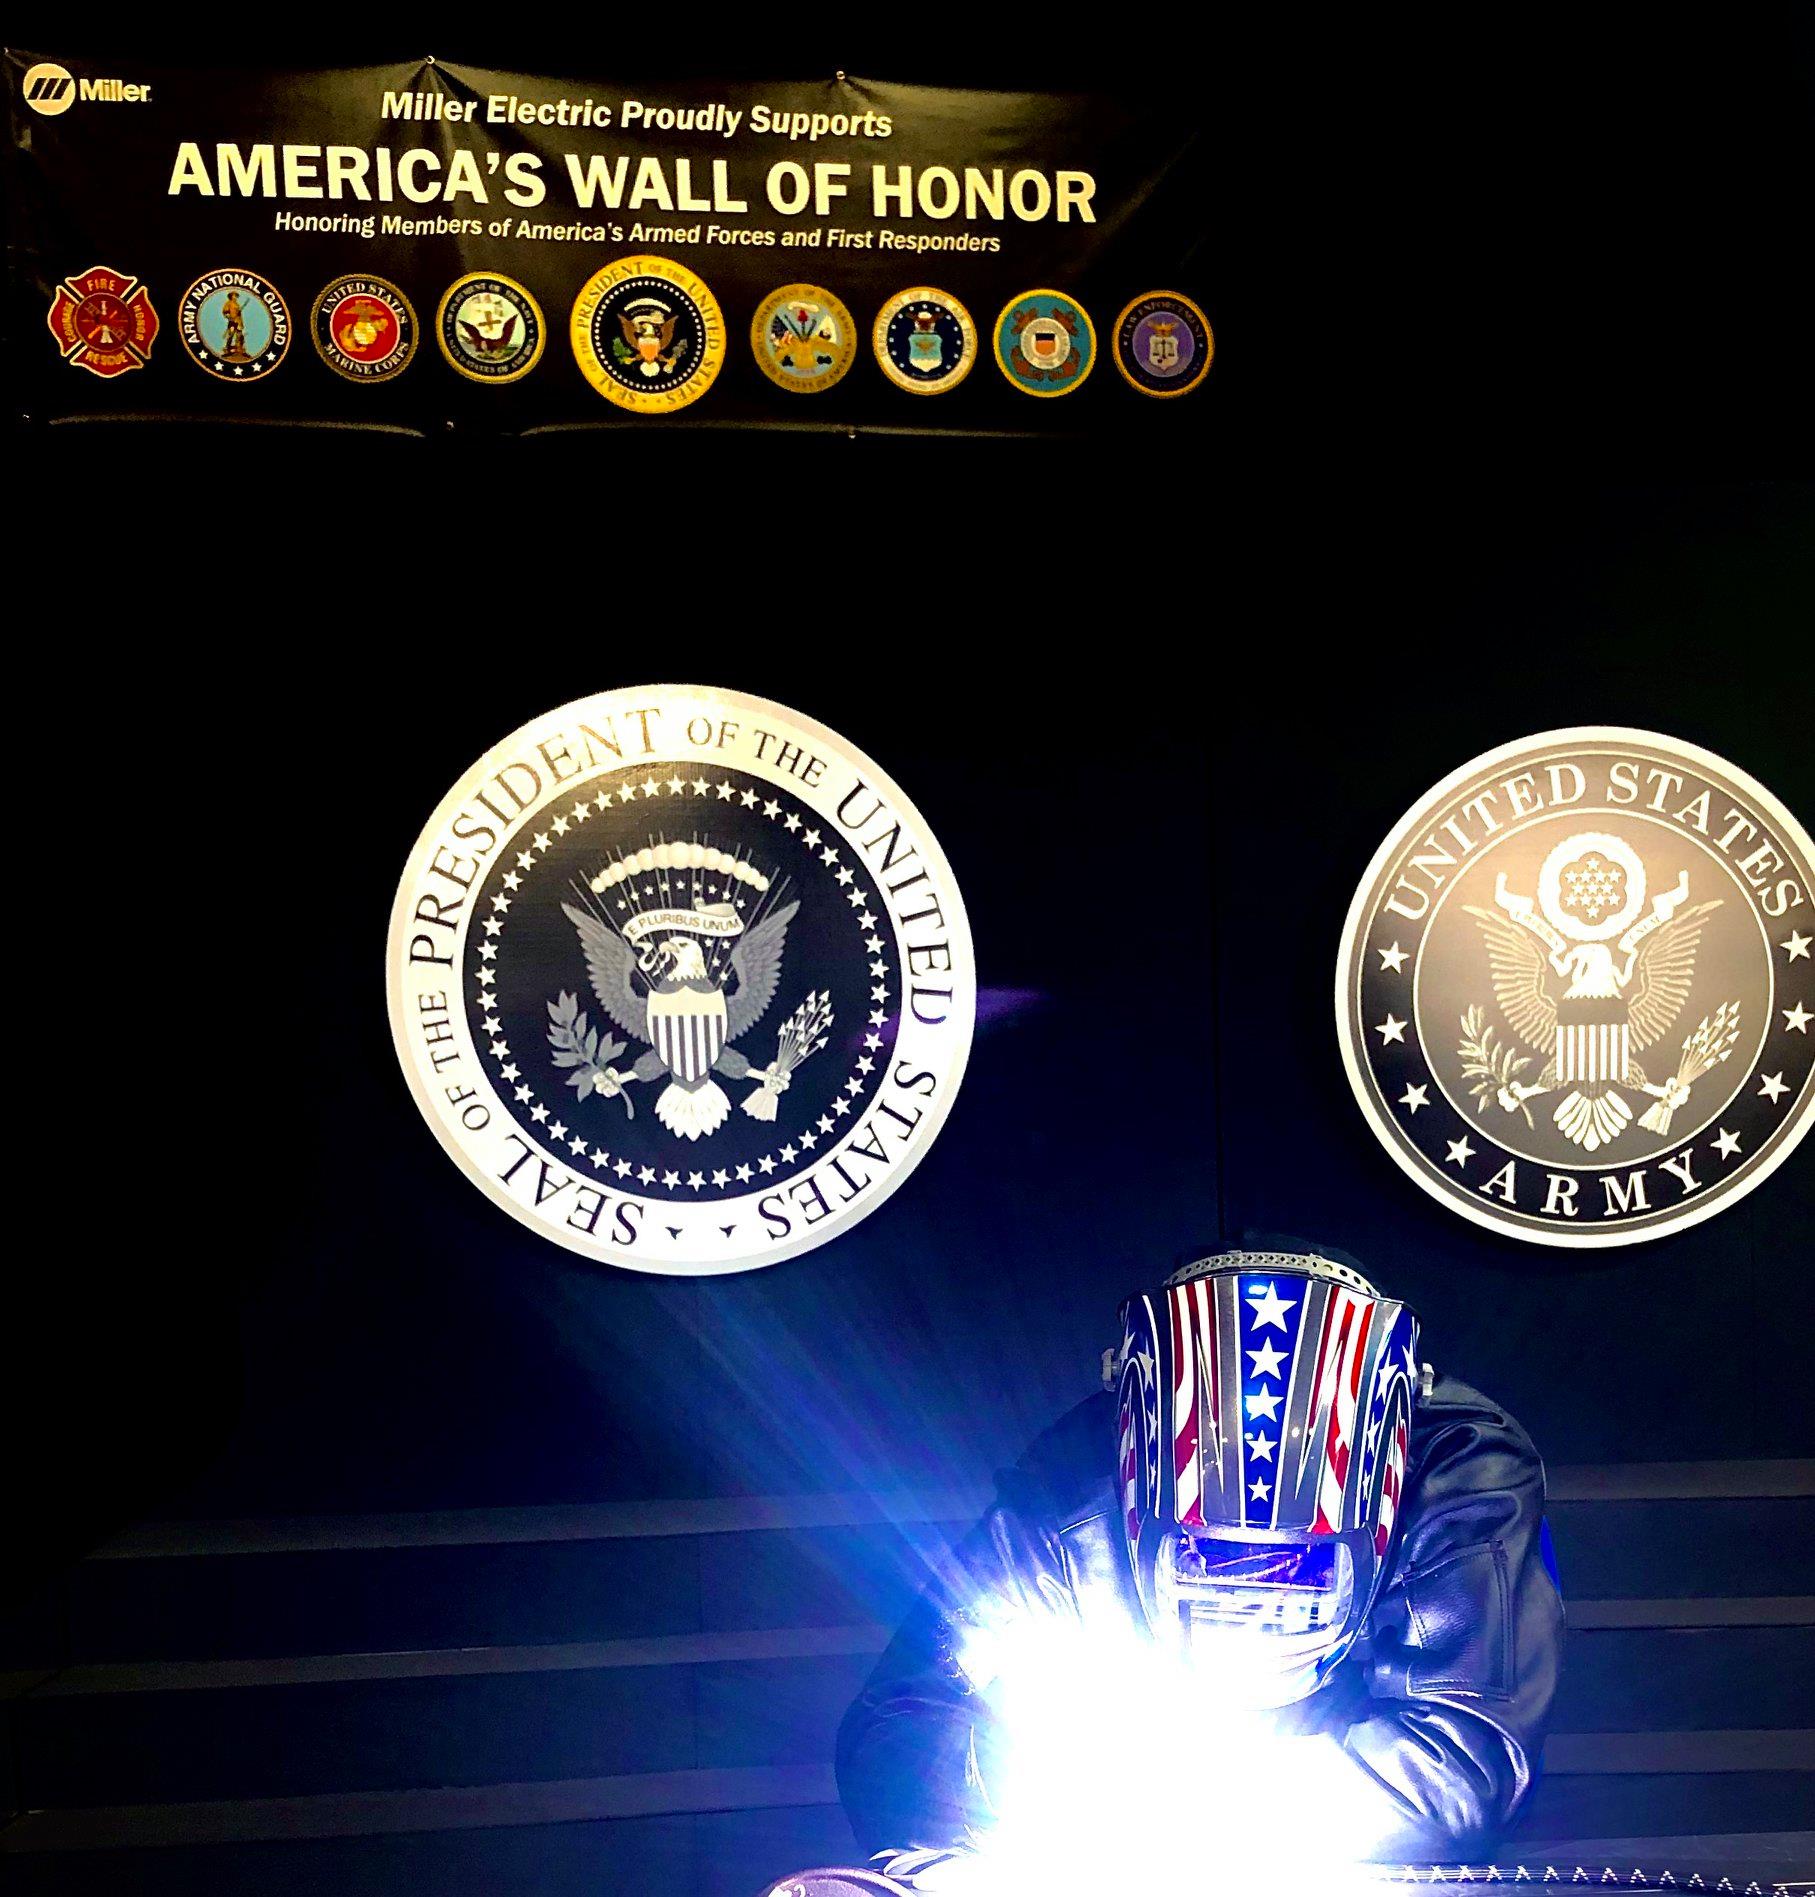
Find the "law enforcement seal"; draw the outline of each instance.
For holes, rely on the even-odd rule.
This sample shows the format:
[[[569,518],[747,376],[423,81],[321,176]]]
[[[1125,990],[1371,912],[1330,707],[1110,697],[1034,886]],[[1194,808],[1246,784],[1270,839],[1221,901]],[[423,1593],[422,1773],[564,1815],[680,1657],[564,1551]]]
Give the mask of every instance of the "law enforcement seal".
[[[472,272],[457,279],[443,295],[436,316],[436,338],[444,358],[460,375],[481,383],[506,384],[520,380],[534,368],[545,346],[546,327],[541,308],[531,293],[515,280],[494,272]]]
[[[884,304],[875,321],[872,338],[874,353],[885,375],[897,386],[917,394],[939,394],[959,386],[974,365],[979,344],[975,325],[966,306],[944,291],[923,286],[902,291]]]
[[[1083,384],[1095,366],[1096,334],[1089,315],[1077,301],[1060,291],[1036,288],[1012,299],[1000,313],[993,332],[996,361],[1010,383],[1036,397],[1054,397],[1072,392]]]
[[[350,381],[365,383],[389,380],[403,371],[415,353],[419,334],[414,309],[401,289],[385,279],[356,272],[336,278],[322,289],[312,310],[312,331],[316,349],[330,368]]]
[[[290,316],[283,297],[270,282],[254,272],[223,268],[200,278],[186,290],[179,312],[179,331],[185,351],[198,366],[223,381],[242,383],[260,380],[281,365],[290,346]]]
[[[105,379],[145,367],[161,325],[146,287],[135,277],[100,264],[59,282],[46,318],[63,360]]]
[[[1214,351],[1213,333],[1201,309],[1188,298],[1170,291],[1153,291],[1134,299],[1120,312],[1115,329],[1115,357],[1118,369],[1131,385],[1144,394],[1157,397],[1178,397],[1196,388],[1208,372]]]
[[[857,352],[857,332],[848,308],[830,292],[816,285],[788,284],[774,291],[758,305],[751,326],[751,344],[759,370],[775,385],[793,393],[816,393],[831,388],[847,374]]]
[[[1397,825],[1370,865],[1349,912],[1338,969],[1336,1011],[1348,1075],[1371,1126],[1399,1165],[1428,1192],[1474,1221],[1528,1240],[1572,1247],[1630,1243],[1696,1224],[1743,1196],[1786,1160],[1807,1129],[1815,1096],[1815,907],[1809,834],[1769,792],[1725,760],[1669,737],[1615,727],[1544,732],[1477,757],[1436,787]]]
[[[570,336],[576,360],[589,385],[615,405],[638,413],[676,411],[698,400],[709,390],[725,360],[726,332],[720,305],[703,279],[683,265],[661,257],[637,256],[620,259],[595,273],[582,288],[571,311]]]
[[[752,1269],[822,1244],[879,1206],[918,1163],[945,1118],[965,1067],[975,1011],[975,968],[963,903],[938,844],[901,790],[845,739],[783,706],[729,691],[690,686],[614,690],[558,708],[502,740],[459,778],[421,834],[397,892],[388,945],[389,1010],[395,1044],[419,1107],[464,1174],[524,1225],[592,1260],[687,1276]]]

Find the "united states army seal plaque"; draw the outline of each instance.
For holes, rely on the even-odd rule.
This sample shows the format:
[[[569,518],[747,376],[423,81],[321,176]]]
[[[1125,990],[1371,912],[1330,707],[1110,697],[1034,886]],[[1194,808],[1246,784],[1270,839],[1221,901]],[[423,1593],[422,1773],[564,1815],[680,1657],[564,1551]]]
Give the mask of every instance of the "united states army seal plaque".
[[[1372,862],[1349,910],[1338,967],[1336,1005],[1345,1065],[1364,1114],[1397,1163],[1422,1187],[1473,1221],[1530,1241],[1567,1246],[1610,1246],[1659,1236],[1706,1219],[1766,1180],[1806,1134],[1815,1100],[1815,852],[1801,823],[1761,785],[1721,758],[1666,736],[1618,727],[1548,731],[1481,755],[1437,786],[1397,825]]]
[[[458,1167],[492,1200],[541,1235],[597,1261],[673,1275],[749,1270],[821,1245],[874,1210],[909,1176],[942,1124],[965,1069],[975,1011],[975,971],[965,909],[941,850],[912,804],[878,767],[837,734],[782,706],[725,690],[661,686],[608,692],[558,708],[503,739],[459,778],[421,834],[394,901],[388,948],[389,1011],[395,1045],[419,1108]]]

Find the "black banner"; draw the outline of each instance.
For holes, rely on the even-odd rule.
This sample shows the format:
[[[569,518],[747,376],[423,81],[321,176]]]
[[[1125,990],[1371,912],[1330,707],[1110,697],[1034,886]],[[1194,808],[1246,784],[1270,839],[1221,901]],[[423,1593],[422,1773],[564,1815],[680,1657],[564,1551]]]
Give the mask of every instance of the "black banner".
[[[575,426],[737,425],[1007,433],[1148,428],[1174,433],[1200,426],[1215,398],[1216,290],[1208,265],[1209,186],[1194,121],[1115,96],[941,90],[839,75],[809,82],[586,83],[438,63],[281,73],[100,66],[8,50],[11,350],[21,409],[39,418],[188,417],[522,433]]]

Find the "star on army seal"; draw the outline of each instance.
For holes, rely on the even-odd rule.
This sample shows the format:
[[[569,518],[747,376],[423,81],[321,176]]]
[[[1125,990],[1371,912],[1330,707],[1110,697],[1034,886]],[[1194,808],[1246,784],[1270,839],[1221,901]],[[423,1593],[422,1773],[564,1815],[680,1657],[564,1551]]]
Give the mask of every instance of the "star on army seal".
[[[702,278],[682,265],[653,255],[620,259],[595,273],[582,288],[571,311],[570,334],[576,361],[589,384],[614,405],[637,412],[676,411],[698,400],[710,388],[725,360],[726,332],[720,305]]]
[[[288,308],[276,287],[254,272],[225,268],[202,276],[186,290],[179,312],[179,330],[185,351],[202,369],[224,381],[242,383],[260,380],[281,365],[290,345],[291,332]]]
[[[314,305],[311,322],[316,349],[331,369],[349,380],[362,383],[387,380],[401,373],[415,353],[418,337],[415,311],[402,291],[385,279],[356,273],[337,278],[324,287]]]
[[[591,1260],[696,1276],[756,1268],[824,1243],[879,1206],[922,1158],[948,1112],[966,1063],[975,1012],[975,968],[963,902],[938,844],[900,788],[839,735],[782,706],[726,690],[662,686],[611,691],[558,708],[504,739],[461,776],[421,833],[395,897],[388,947],[389,1010],[395,1045],[420,1110],[465,1175],[521,1223]]]
[[[1725,760],[1668,737],[1618,727],[1544,732],[1479,756],[1434,788],[1396,827],[1370,865],[1349,911],[1337,973],[1337,1016],[1346,1067],[1364,1114],[1397,1163],[1423,1188],[1472,1220],[1530,1241],[1604,1247],[1650,1238],[1705,1220],[1763,1182],[1806,1134],[1815,1098],[1815,913],[1810,836],[1768,791]]]
[[[794,393],[815,393],[829,389],[844,377],[856,356],[857,334],[849,309],[832,293],[815,285],[791,284],[777,289],[760,303],[751,322],[751,343],[759,369],[774,385]]]
[[[160,323],[144,283],[124,273],[99,265],[59,282],[46,318],[63,360],[106,379],[146,366]]]
[[[876,319],[872,337],[874,353],[885,375],[899,387],[917,394],[939,394],[954,388],[967,377],[976,360],[978,340],[974,321],[965,306],[946,292],[923,286],[902,291],[884,304]]]
[[[481,383],[506,384],[520,380],[534,368],[544,349],[546,328],[541,308],[529,291],[513,279],[493,272],[472,272],[456,280],[443,295],[436,316],[436,339],[446,361],[462,376]]]
[[[1169,291],[1148,292],[1130,302],[1118,316],[1114,335],[1116,364],[1126,381],[1143,394],[1162,398],[1180,396],[1199,386],[1208,371],[1214,351],[1213,333],[1203,311],[1190,299]]]
[[[1010,301],[998,317],[994,333],[995,360],[1009,381],[1028,394],[1046,398],[1069,393],[1082,385],[1095,365],[1096,334],[1088,314],[1073,298],[1054,290],[1030,290]]]

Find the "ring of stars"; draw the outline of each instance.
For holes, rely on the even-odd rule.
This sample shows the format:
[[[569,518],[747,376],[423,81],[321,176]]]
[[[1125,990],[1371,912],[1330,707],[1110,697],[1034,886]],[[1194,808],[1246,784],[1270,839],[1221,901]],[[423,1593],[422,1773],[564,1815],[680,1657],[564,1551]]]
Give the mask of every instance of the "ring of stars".
[[[651,774],[565,806],[516,853],[516,866],[505,874],[481,925],[479,992],[473,997],[482,1014],[483,1039],[515,1106],[524,1108],[554,1148],[565,1144],[574,1160],[584,1160],[600,1175],[646,1189],[695,1193],[756,1184],[793,1165],[828,1137],[836,1138],[871,1082],[867,1077],[883,1065],[890,969],[877,920],[850,867],[841,865],[840,853],[796,812],[753,789],[671,770],[664,778]],[[735,803],[781,825],[819,858],[848,896],[869,957],[871,1008],[861,1050],[837,1098],[809,1126],[754,1162],[708,1169],[638,1163],[614,1154],[573,1130],[544,1103],[513,1060],[490,991],[496,980],[491,967],[513,900],[526,872],[564,835],[611,807],[665,797],[709,803]]]

